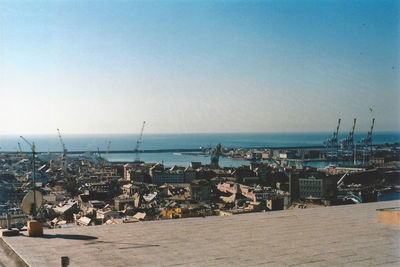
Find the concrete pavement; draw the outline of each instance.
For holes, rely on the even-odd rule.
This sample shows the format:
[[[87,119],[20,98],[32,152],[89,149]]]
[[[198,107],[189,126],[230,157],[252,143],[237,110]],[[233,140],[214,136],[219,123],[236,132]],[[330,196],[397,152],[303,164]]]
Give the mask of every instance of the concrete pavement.
[[[247,214],[224,217],[212,217],[143,222],[128,224],[85,227],[76,227],[64,229],[45,230],[45,237],[33,238],[23,236],[3,238],[30,266],[60,266],[61,256],[69,256],[71,266],[257,266],[379,266],[400,266],[400,226],[378,223],[378,208],[400,207],[400,201],[390,201],[364,204]]]

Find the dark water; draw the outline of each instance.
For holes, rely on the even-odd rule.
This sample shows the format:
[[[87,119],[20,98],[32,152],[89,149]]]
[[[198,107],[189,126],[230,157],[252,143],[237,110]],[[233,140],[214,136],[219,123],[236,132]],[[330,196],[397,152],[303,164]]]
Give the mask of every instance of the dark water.
[[[390,192],[387,192],[378,196],[378,201],[385,201],[396,200],[400,200],[400,192],[392,191],[388,191]]]
[[[200,147],[215,147],[219,142],[224,147],[280,147],[303,146],[315,146],[322,145],[324,140],[330,137],[332,133],[241,133],[227,134],[144,134],[143,138],[143,142],[140,148],[144,150],[167,149],[197,149]],[[90,151],[105,150],[109,141],[112,142],[110,150],[133,150],[136,144],[137,135],[115,135],[63,135],[64,142],[68,151]],[[148,162],[163,162],[167,167],[175,165],[182,166],[188,166],[191,161],[197,161],[206,164],[210,163],[210,156],[177,155],[172,153],[140,153],[141,160]],[[31,141],[35,141],[36,149],[39,152],[56,151],[62,152],[62,148],[56,132],[55,135],[23,136]],[[0,151],[18,151],[18,142],[20,142],[23,150],[27,152],[30,150],[27,144],[17,136],[0,136]],[[373,135],[373,143],[376,144],[400,142],[400,133],[388,132],[378,132]],[[132,153],[120,154],[109,153],[108,158],[109,161],[134,161],[136,156]],[[225,167],[237,167],[250,162],[243,160],[236,160],[225,158],[220,158],[220,166]],[[327,165],[336,163],[324,162],[311,162],[306,164],[315,167],[323,167]],[[354,136],[356,142],[367,135],[365,133],[359,133]],[[345,134],[339,137],[339,139],[344,138]]]
[[[237,133],[229,134],[225,133],[223,134],[144,134],[143,138],[143,142],[140,148],[144,150],[161,149],[193,149],[201,146],[205,147],[216,146],[219,142],[224,147],[254,147],[311,146],[322,145],[324,140],[331,137],[331,133]],[[90,151],[105,150],[109,141],[112,141],[111,150],[127,150],[134,149],[138,135],[122,135],[114,134],[112,135],[63,135],[64,142],[69,151]],[[56,132],[54,135],[42,135],[32,136],[26,135],[24,137],[31,141],[35,141],[36,147],[38,152],[56,151],[63,151]],[[18,147],[17,143],[20,142],[24,151],[30,150],[26,143],[17,136],[4,135],[0,135],[0,151],[17,151]],[[378,144],[400,142],[400,132],[378,132],[373,134],[373,143]],[[366,133],[356,133],[354,137],[356,142],[366,136]],[[344,138],[347,134],[341,134],[338,139]]]

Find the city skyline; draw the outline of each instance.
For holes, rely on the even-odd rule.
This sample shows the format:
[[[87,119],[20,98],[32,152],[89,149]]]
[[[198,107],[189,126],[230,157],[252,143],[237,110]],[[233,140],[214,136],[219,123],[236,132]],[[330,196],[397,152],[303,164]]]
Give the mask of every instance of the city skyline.
[[[369,131],[372,117],[376,118],[375,131],[400,131],[399,111],[399,4],[395,1],[224,1],[84,1],[28,2],[1,1],[0,7],[0,120],[2,124],[0,134],[53,134],[58,127],[66,134],[127,134],[139,132],[142,121],[147,121],[145,133],[305,132],[330,132],[335,129],[338,117],[342,119],[341,132],[350,131],[353,118],[357,118],[356,131]]]

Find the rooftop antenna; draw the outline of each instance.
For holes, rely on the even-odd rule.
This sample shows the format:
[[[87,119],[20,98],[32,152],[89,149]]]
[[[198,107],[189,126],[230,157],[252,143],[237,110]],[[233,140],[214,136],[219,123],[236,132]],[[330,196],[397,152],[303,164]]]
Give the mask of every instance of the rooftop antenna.
[[[40,209],[40,203],[38,206],[37,196],[35,195],[39,194],[41,194],[36,191],[35,171],[35,157],[36,153],[35,149],[36,149],[34,142],[31,143],[26,139],[22,136],[19,137],[26,142],[30,147],[32,152],[32,168],[33,184],[32,189],[33,193],[33,200],[28,202],[31,204],[30,207],[29,214],[33,215],[31,216],[36,216],[38,209],[39,207]],[[27,197],[29,194],[29,193],[25,196]]]

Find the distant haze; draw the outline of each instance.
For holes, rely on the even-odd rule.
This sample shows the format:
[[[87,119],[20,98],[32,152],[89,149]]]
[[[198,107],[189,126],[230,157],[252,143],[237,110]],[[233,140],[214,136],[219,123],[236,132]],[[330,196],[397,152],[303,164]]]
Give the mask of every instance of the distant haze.
[[[265,132],[320,132],[333,131],[340,116],[343,131],[350,131],[353,118],[357,118],[357,131],[369,130],[372,117],[376,118],[375,129],[379,131],[400,131],[400,125],[400,77],[399,66],[400,52],[399,1],[151,1],[1,1],[0,2],[0,134],[56,134],[57,127],[64,133],[139,133],[142,121],[147,121],[145,133]]]

